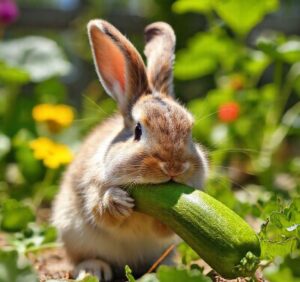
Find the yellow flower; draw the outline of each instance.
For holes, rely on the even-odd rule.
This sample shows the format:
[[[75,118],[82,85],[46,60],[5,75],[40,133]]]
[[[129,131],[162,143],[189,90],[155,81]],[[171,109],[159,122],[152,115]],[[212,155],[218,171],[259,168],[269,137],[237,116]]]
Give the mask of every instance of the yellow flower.
[[[68,127],[72,122],[74,118],[74,113],[71,107],[63,104],[54,105],[52,104],[39,104],[33,108],[32,114],[34,119],[38,122],[43,122],[47,124],[49,131],[55,133],[59,131],[63,128]]]
[[[53,142],[53,141],[48,138],[44,137],[40,137],[40,138],[34,140],[30,142],[30,146],[33,150],[35,158],[43,161],[44,165],[50,168],[54,169],[59,167],[59,166],[67,164],[71,162],[73,158],[73,155],[70,149],[66,145]]]

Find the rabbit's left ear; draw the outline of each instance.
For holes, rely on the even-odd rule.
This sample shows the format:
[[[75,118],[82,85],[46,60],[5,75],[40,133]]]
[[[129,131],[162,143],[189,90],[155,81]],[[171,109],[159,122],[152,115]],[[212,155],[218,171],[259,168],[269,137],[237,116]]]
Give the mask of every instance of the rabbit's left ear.
[[[174,32],[171,26],[166,23],[162,22],[157,22],[147,26],[145,29],[145,36],[146,44],[144,52],[147,58],[147,73],[150,86],[153,91],[161,94],[173,96],[173,65],[175,57],[174,53],[175,49],[176,39]]]

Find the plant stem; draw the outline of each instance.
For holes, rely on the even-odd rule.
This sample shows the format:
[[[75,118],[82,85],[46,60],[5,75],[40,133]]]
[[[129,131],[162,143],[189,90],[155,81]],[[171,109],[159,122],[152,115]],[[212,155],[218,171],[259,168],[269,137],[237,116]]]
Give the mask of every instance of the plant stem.
[[[16,103],[19,92],[19,88],[15,86],[11,86],[9,89],[9,92],[6,98],[7,98],[6,103],[6,111],[5,111],[3,119],[4,123],[4,128],[5,132],[11,135],[12,132],[8,132],[12,129],[10,129],[11,121],[12,121],[14,116],[15,108]]]
[[[45,175],[44,179],[42,183],[45,185],[50,184],[54,181],[55,177],[56,177],[57,171],[56,169],[50,169],[48,168]]]
[[[279,114],[281,111],[282,106],[280,102],[281,101],[282,83],[282,78],[283,64],[281,61],[277,61],[275,64],[274,77],[274,82],[276,91],[275,95],[277,96],[275,99],[275,104],[270,108],[271,114],[271,119],[268,121],[271,123],[272,127],[276,127],[276,126],[278,123],[280,117]]]
[[[43,188],[50,185],[54,182],[55,179],[57,174],[57,170],[48,168],[46,172],[45,176],[42,182],[38,185],[38,189],[34,197],[33,201],[34,205],[36,208],[39,207],[43,200],[44,196]]]

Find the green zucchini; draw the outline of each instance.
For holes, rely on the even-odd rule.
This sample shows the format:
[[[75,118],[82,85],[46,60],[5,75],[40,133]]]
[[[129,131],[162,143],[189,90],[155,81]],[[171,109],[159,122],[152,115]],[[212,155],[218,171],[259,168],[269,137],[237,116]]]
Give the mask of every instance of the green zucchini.
[[[204,260],[218,273],[225,278],[231,278],[251,276],[256,269],[259,261],[260,251],[260,244],[257,235],[245,221],[222,203],[205,193],[187,186],[175,183],[164,183],[166,184],[144,185],[138,185],[130,187],[128,191],[135,200],[135,207],[137,211],[147,214],[159,220],[168,226],[198,253],[200,257]]]

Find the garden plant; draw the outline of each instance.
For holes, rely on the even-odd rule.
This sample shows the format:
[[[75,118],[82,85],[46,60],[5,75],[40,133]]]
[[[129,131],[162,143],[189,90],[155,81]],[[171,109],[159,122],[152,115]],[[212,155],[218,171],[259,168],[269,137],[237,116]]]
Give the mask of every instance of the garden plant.
[[[300,282],[300,115],[300,37],[264,28],[257,29],[267,15],[281,11],[280,0],[179,0],[174,1],[156,1],[161,13],[155,18],[164,21],[183,21],[191,15],[204,21],[206,26],[183,42],[179,42],[174,66],[175,92],[194,116],[193,138],[205,147],[209,160],[209,177],[204,186],[204,192],[221,202],[247,222],[258,235],[261,251],[259,260],[245,262],[246,268],[255,263],[256,272],[240,281]],[[70,268],[54,227],[50,224],[51,204],[58,191],[60,180],[67,166],[71,162],[83,139],[91,128],[112,114],[117,109],[114,101],[106,96],[103,89],[98,85],[96,74],[80,93],[81,99],[74,102],[73,92],[67,85],[65,77],[70,77],[76,68],[62,40],[56,35],[19,35],[9,39],[10,30],[23,12],[13,0],[2,0],[0,4],[0,282],[72,281],[69,275]],[[128,265],[123,269],[128,281],[194,282],[199,281],[227,281],[217,275],[185,241],[174,247],[177,253],[174,266],[156,265],[139,279]],[[85,45],[89,41],[83,28],[92,17],[104,17],[96,11],[97,1],[92,0],[88,4],[90,8],[73,23],[78,43],[73,51],[93,69],[92,62]],[[97,281],[95,277],[89,276],[81,281],[92,282]],[[125,7],[131,1],[121,1]],[[140,1],[144,6],[147,1]]]

